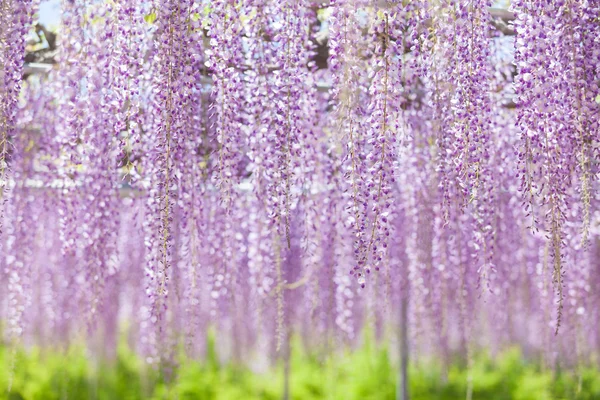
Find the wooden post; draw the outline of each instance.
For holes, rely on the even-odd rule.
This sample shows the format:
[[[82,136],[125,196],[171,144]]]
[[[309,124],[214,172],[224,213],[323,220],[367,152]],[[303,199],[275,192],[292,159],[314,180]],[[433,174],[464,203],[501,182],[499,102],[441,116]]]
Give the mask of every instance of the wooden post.
[[[284,360],[284,380],[283,395],[282,400],[290,400],[290,361],[291,353],[290,334],[289,329],[286,329],[285,341],[284,346],[284,352],[283,356]]]
[[[400,308],[399,344],[400,360],[396,400],[409,400],[408,377],[409,347],[408,349],[408,296],[404,292],[401,297]]]

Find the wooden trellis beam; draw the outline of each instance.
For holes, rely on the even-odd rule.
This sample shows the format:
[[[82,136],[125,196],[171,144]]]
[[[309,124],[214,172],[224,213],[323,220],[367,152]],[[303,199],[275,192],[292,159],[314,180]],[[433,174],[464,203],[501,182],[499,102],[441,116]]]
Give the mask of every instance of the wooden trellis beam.
[[[47,73],[55,62],[54,58],[55,52],[56,35],[48,31],[42,26],[38,24],[36,27],[36,31],[43,34],[46,38],[50,37],[48,49],[44,49],[45,56],[42,60],[36,61],[33,53],[28,53],[25,59],[26,62],[23,74],[25,78],[32,74],[42,74]],[[514,28],[510,23],[516,19],[515,14],[509,10],[497,8],[489,8],[491,18],[491,22],[494,28],[506,36],[511,36],[516,34]],[[328,67],[329,50],[328,43],[328,37],[326,36],[318,39],[314,39],[315,49],[315,54],[312,59],[318,69],[324,69]],[[319,4],[314,6],[315,10],[331,7],[329,3]],[[242,71],[248,70],[253,67],[243,65],[234,67]],[[279,68],[276,66],[267,66],[266,70],[271,73]],[[381,7],[392,3],[386,1],[381,1]],[[206,76],[210,75],[210,71],[206,70],[201,72]],[[272,38],[266,37],[262,39],[269,41]],[[205,34],[208,40],[208,34],[206,31]],[[316,24],[321,23],[317,21]]]

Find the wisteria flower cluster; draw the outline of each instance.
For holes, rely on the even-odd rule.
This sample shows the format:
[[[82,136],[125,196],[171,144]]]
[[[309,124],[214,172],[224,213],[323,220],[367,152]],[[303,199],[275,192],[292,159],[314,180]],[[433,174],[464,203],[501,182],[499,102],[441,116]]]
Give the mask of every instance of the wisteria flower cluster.
[[[594,289],[600,283],[599,136],[600,106],[600,3],[592,0],[513,0],[510,10],[495,9],[489,0],[335,1],[325,4],[304,0],[181,0],[63,1],[57,57],[47,74],[25,74],[23,59],[36,17],[36,1],[4,0],[0,7],[0,162],[1,219],[0,330],[14,345],[58,343],[65,346],[85,338],[93,349],[101,337],[105,354],[111,355],[124,328],[132,346],[152,365],[176,363],[180,344],[193,356],[202,356],[208,330],[215,329],[225,357],[240,360],[277,358],[293,335],[300,335],[308,346],[355,345],[366,327],[383,340],[408,325],[415,354],[434,354],[447,361],[453,351],[517,344],[544,355],[549,366],[557,359],[579,366],[599,351],[600,297]]]

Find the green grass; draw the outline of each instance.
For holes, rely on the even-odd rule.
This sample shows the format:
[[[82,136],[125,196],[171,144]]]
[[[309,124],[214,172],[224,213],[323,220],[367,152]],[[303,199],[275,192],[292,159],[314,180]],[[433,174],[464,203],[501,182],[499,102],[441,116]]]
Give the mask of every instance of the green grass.
[[[0,399],[70,399],[136,399],[281,400],[283,381],[282,365],[277,365],[267,373],[259,374],[239,365],[220,364],[214,350],[214,344],[210,341],[208,355],[204,361],[182,360],[169,384],[153,369],[144,368],[143,362],[124,346],[120,346],[116,360],[97,364],[80,348],[74,348],[66,354],[56,350],[41,351],[37,348],[17,351],[11,393],[7,391],[11,373],[12,352],[0,346]],[[290,382],[292,399],[303,400],[319,399],[366,400],[395,399],[397,371],[385,348],[371,343],[351,352],[324,357],[295,350],[292,357]],[[538,363],[526,361],[515,347],[504,352],[494,359],[485,354],[476,355],[471,372],[473,384],[473,399],[492,400],[510,399],[519,400],[573,399],[584,400],[600,399],[600,374],[597,369],[582,368],[577,372],[558,371],[542,371]],[[461,361],[454,362],[444,374],[439,363],[422,361],[410,368],[410,391],[412,400],[438,399],[457,400],[466,397],[468,372]]]

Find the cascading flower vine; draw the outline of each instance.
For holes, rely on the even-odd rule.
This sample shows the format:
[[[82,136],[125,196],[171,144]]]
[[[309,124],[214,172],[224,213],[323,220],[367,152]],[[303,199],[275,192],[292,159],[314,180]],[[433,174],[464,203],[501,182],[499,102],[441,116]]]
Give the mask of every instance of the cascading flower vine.
[[[0,32],[0,61],[3,65],[0,74],[0,232],[4,231],[4,223],[7,218],[11,225],[6,229],[7,240],[0,244],[0,248],[5,255],[4,260],[8,281],[7,290],[10,307],[8,317],[8,333],[11,341],[18,341],[24,330],[24,313],[31,300],[31,292],[29,286],[31,277],[28,264],[33,256],[33,251],[27,248],[32,239],[28,230],[35,222],[30,215],[32,199],[28,196],[28,192],[23,183],[30,167],[31,159],[25,155],[26,148],[21,139],[18,151],[11,150],[11,137],[18,133],[16,122],[23,69],[22,59],[25,53],[25,38],[30,26],[36,3],[32,1],[5,1],[0,4],[0,17],[4,22]],[[18,165],[20,171],[15,171],[14,181],[11,176],[9,163]],[[20,241],[25,243],[25,250],[21,251],[17,250]],[[11,180],[15,182],[14,193],[9,193]],[[5,219],[5,207],[10,200],[8,215]],[[10,161],[11,155],[15,156],[14,162]],[[13,143],[20,141],[14,138]]]
[[[105,91],[110,93],[114,119],[113,135],[118,138],[120,150],[119,159],[119,167],[124,167],[126,174],[135,174],[135,166],[132,160],[136,159],[135,153],[141,141],[141,133],[143,122],[141,115],[144,61],[147,44],[144,29],[145,22],[142,18],[144,9],[143,3],[135,1],[120,1],[107,7],[106,24],[110,26],[106,34],[106,43],[110,43],[109,49],[111,53],[108,57],[109,63],[108,68],[112,82],[105,86]]]
[[[173,259],[175,255],[174,248],[174,237],[175,205],[181,195],[180,170],[179,160],[186,152],[185,144],[186,130],[189,126],[189,120],[192,116],[188,108],[193,95],[194,78],[192,74],[192,56],[187,50],[193,36],[191,1],[164,0],[156,3],[153,11],[156,15],[154,54],[153,62],[156,72],[153,83],[153,89],[155,96],[152,100],[152,132],[146,136],[148,156],[143,167],[147,175],[148,181],[147,218],[145,222],[147,258],[146,277],[148,301],[148,327],[146,340],[151,354],[150,359],[161,359],[162,353],[160,347],[165,337],[166,314],[171,283]]]
[[[600,109],[598,3],[587,0],[544,1],[514,0],[511,11],[492,8],[488,0],[420,0],[411,2],[336,0],[327,5],[303,0],[223,0],[63,1],[56,53],[46,75],[28,57],[25,71],[22,58],[34,2],[0,1],[0,16],[8,23],[0,27],[0,181],[6,213],[2,217],[0,287],[0,319],[9,337],[67,346],[85,336],[92,350],[113,354],[125,318],[128,322],[127,338],[148,363],[160,365],[166,377],[178,361],[180,343],[190,356],[203,356],[209,331],[214,328],[223,356],[237,360],[289,358],[290,338],[298,333],[307,346],[323,350],[358,343],[365,325],[381,340],[402,326],[400,340],[418,355],[435,353],[448,363],[455,350],[466,350],[467,362],[486,339],[497,349],[517,343],[571,365],[583,364],[585,353],[598,353],[598,323],[600,298],[592,292],[599,280],[598,125]]]
[[[387,244],[390,233],[390,225],[392,205],[392,186],[395,180],[394,175],[394,164],[396,157],[396,148],[402,133],[394,131],[392,121],[396,117],[400,105],[397,93],[397,88],[402,85],[400,68],[402,64],[393,59],[398,55],[398,47],[394,46],[390,38],[391,34],[390,11],[386,9],[378,13],[376,24],[372,27],[375,40],[374,56],[378,60],[374,68],[374,75],[370,86],[371,102],[367,110],[370,116],[366,122],[368,127],[367,142],[371,147],[365,158],[368,165],[365,193],[370,205],[370,220],[367,231],[367,248],[362,260],[358,259],[363,270],[357,273],[359,283],[364,286],[365,274],[370,274],[372,266],[375,270],[380,270],[380,264],[387,251]],[[403,52],[402,41],[399,42],[400,54]]]
[[[25,53],[25,37],[31,22],[30,18],[33,13],[33,1],[13,1],[3,1],[0,7],[0,16],[5,23],[0,31],[0,41],[1,45],[0,56],[2,63],[2,79],[0,89],[0,198],[3,207],[5,200],[5,192],[8,188],[8,175],[10,147],[9,140],[15,129],[15,119],[23,69],[22,59]]]
[[[331,72],[333,76],[333,98],[337,106],[336,115],[339,119],[341,143],[347,142],[347,150],[345,174],[349,186],[348,191],[349,202],[348,207],[348,217],[349,225],[354,233],[354,251],[358,262],[351,270],[351,274],[358,272],[361,286],[364,280],[362,269],[366,261],[367,241],[367,202],[363,186],[365,182],[361,178],[366,172],[363,160],[365,148],[364,138],[359,134],[360,108],[360,59],[358,53],[364,44],[361,37],[361,31],[355,28],[357,8],[352,2],[338,1],[331,6],[333,10],[330,20],[329,36]]]
[[[582,202],[583,215],[579,218],[582,225],[582,241],[586,243],[589,229],[590,185],[590,150],[598,146],[588,129],[597,122],[598,104],[593,105],[591,97],[598,91],[598,83],[586,79],[591,67],[584,67],[585,53],[579,50],[578,43],[595,29],[589,24],[580,25],[574,21],[580,16],[585,20],[583,9],[578,2],[568,2],[543,6],[533,2],[519,1],[514,6],[518,12],[516,50],[515,56],[518,70],[516,89],[519,96],[518,123],[522,133],[522,147],[519,155],[521,187],[533,224],[537,221],[535,206],[538,202],[540,210],[536,212],[544,216],[544,230],[551,245],[551,255],[553,262],[553,280],[555,285],[558,307],[556,325],[556,333],[560,327],[564,301],[565,272],[564,263],[569,256],[565,242],[565,230],[571,218],[568,212],[569,204]],[[580,187],[580,197],[575,198],[570,194],[574,179]],[[589,93],[581,87],[590,85]]]

